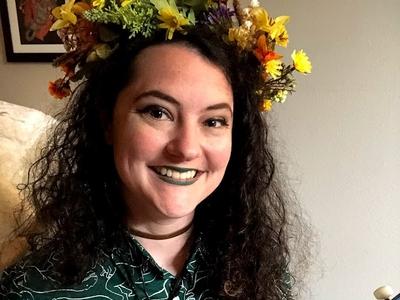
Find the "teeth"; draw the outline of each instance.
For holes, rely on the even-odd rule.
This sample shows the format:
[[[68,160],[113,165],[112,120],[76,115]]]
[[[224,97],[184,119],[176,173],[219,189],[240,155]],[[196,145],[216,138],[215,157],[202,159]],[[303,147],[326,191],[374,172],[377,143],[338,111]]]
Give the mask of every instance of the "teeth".
[[[183,180],[195,178],[196,172],[195,170],[185,171],[187,172],[181,172],[163,167],[159,168],[157,168],[157,172],[164,176],[165,176],[178,180]]]
[[[172,174],[172,178],[175,179],[180,179],[180,173],[176,171],[173,171]]]

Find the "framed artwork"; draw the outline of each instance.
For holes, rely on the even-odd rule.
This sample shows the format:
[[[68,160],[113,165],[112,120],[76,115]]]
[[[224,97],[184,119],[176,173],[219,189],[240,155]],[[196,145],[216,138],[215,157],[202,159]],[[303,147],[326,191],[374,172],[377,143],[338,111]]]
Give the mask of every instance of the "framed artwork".
[[[56,32],[50,32],[51,22],[51,10],[60,4],[64,4],[64,0],[0,0],[0,9],[4,39],[7,61],[12,62],[46,62],[51,61],[65,51],[63,46]]]

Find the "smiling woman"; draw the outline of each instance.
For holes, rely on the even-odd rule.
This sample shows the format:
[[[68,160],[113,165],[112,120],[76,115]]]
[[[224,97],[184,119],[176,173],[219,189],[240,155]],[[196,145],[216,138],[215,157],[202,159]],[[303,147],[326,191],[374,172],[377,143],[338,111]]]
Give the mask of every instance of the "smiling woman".
[[[195,27],[182,28],[182,23],[161,23],[160,28],[169,30],[133,38],[131,33],[108,26],[97,32],[119,42],[112,47],[96,44],[91,48],[78,43],[81,31],[68,32],[79,25],[79,19],[62,32],[66,40],[78,44],[57,62],[65,69],[66,77],[50,85],[52,93],[68,94],[69,82],[84,74],[88,77],[76,90],[59,118],[60,122],[38,161],[31,167],[29,180],[24,189],[27,201],[35,208],[35,214],[21,230],[30,239],[32,252],[20,262],[6,270],[0,284],[0,295],[8,297],[51,299],[57,298],[160,299],[292,299],[294,294],[289,245],[289,223],[296,230],[288,208],[290,203],[282,191],[271,154],[267,122],[258,108],[266,108],[290,89],[293,80],[288,77],[295,67],[280,67],[269,75],[257,56],[268,50],[239,49],[236,41],[227,42],[228,34],[221,38],[220,32],[234,13],[221,2],[212,7],[185,9],[180,17],[192,22],[194,11],[198,9],[212,20],[199,20]],[[84,16],[92,21],[99,16],[106,2],[92,1],[93,8]],[[117,7],[120,14],[136,9],[137,4],[126,1],[109,7],[108,14]],[[171,4],[175,13],[180,11],[174,2],[150,1],[158,11]],[[32,233],[28,230],[32,221],[39,225],[40,230]],[[253,3],[254,13],[264,13],[258,5]],[[254,47],[258,37],[249,36]],[[84,52],[85,61],[77,62]],[[71,33],[78,39],[71,41]],[[273,90],[278,82],[279,91]],[[268,94],[272,99],[263,99]]]
[[[184,225],[191,222],[196,206],[210,195],[220,183],[224,175],[231,154],[233,96],[230,84],[221,69],[210,62],[196,51],[185,46],[177,44],[152,46],[145,49],[137,56],[133,64],[134,73],[139,74],[120,92],[115,105],[112,122],[109,131],[109,139],[114,149],[115,165],[122,183],[122,191],[128,205],[136,208],[137,213],[148,216],[149,220],[142,226],[150,226],[149,222],[156,223],[172,219]]]

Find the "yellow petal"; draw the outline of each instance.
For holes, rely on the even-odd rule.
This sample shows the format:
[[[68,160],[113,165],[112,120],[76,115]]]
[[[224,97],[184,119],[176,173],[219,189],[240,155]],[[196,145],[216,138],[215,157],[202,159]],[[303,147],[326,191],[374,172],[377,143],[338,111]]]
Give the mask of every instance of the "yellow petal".
[[[287,32],[285,28],[279,35],[280,36],[277,36],[275,40],[276,40],[276,44],[283,47],[287,47],[289,41],[289,37]]]
[[[169,0],[169,2],[168,2],[171,8],[175,11],[179,13],[178,8],[177,8],[175,0]]]
[[[56,18],[59,19],[63,18],[61,16],[61,7],[57,6],[59,7],[55,7],[52,11],[52,15]]]
[[[263,101],[260,107],[261,112],[266,112],[271,111],[272,107],[272,101],[268,99],[267,99]]]
[[[99,57],[98,56],[96,52],[97,51],[91,51],[87,57],[86,60],[86,62],[92,62],[97,61]]]
[[[65,12],[61,14],[63,15],[62,16],[64,20],[75,25],[77,21],[77,19],[76,15],[71,12]]]
[[[107,44],[99,44],[95,46],[95,51],[98,57],[102,58],[100,59],[105,59],[110,55],[112,51],[111,52],[111,47]]]
[[[171,40],[173,38],[174,30],[175,29],[171,28],[169,29],[168,30],[168,40]]]
[[[296,70],[302,73],[311,73],[312,67],[311,63],[307,55],[303,50],[299,50],[299,51],[294,50],[291,56],[292,57],[294,66]]]
[[[63,9],[69,11],[71,10],[75,2],[75,0],[68,0],[63,6],[62,4]]]
[[[58,20],[56,20],[53,24],[50,29],[50,31],[53,31],[61,29],[69,26],[70,23],[64,20],[60,19]]]
[[[253,22],[256,27],[257,28],[263,31],[268,32],[268,29],[270,26],[269,16],[267,11],[264,8],[260,7],[256,7],[252,9],[250,13],[253,19]]]
[[[127,6],[133,3],[133,0],[124,0],[121,4],[122,8],[123,7]]]
[[[278,23],[284,25],[289,21],[290,17],[288,16],[280,16],[274,19],[275,23]]]
[[[274,59],[276,60],[269,60],[265,65],[265,69],[268,74],[274,79],[276,79],[280,77],[281,75],[281,71],[283,67],[281,62],[282,61]]]

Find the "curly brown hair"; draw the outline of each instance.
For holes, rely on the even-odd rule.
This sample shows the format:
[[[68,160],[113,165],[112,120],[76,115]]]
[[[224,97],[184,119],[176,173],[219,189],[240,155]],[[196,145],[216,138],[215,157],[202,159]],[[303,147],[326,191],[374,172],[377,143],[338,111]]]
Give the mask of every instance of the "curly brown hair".
[[[195,225],[204,235],[211,266],[214,266],[211,276],[216,294],[225,299],[293,299],[292,286],[294,277],[288,265],[291,261],[289,228],[291,224],[288,210],[289,200],[283,192],[270,146],[267,122],[257,108],[259,100],[255,91],[260,79],[257,70],[259,63],[252,55],[240,55],[208,29],[193,31],[168,43],[179,43],[196,50],[203,56],[223,70],[232,86],[234,95],[234,116],[231,158],[224,177],[218,188],[195,209]],[[141,50],[151,45],[166,43],[163,36],[156,36],[151,40],[121,42],[118,49],[105,61],[94,65],[91,74],[77,90],[63,112],[57,116],[60,120],[40,157],[30,168],[28,182],[23,188],[25,197],[34,208],[36,221],[40,224],[40,232],[26,233],[33,250],[38,250],[52,244],[62,253],[56,267],[64,283],[78,282],[98,259],[100,249],[109,249],[124,242],[124,221],[125,206],[119,191],[118,177],[114,164],[111,146],[106,143],[104,135],[105,129],[111,120],[113,110],[118,93],[127,85],[132,75],[131,62]]]

